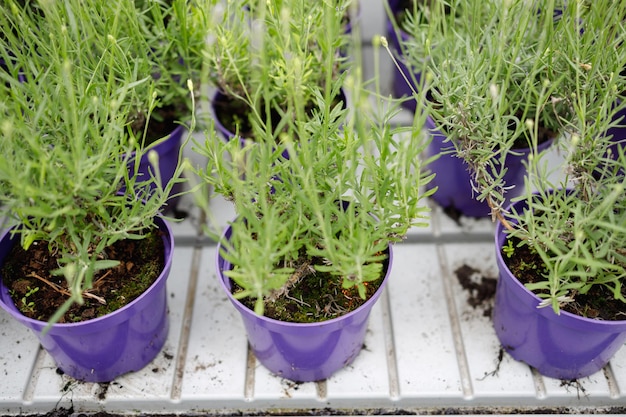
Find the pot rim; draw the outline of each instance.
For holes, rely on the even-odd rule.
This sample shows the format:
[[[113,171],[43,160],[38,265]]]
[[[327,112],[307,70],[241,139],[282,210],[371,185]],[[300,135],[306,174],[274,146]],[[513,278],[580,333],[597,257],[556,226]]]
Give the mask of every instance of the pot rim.
[[[542,307],[538,306],[543,300],[530,290],[525,287],[510,270],[507,265],[502,256],[501,249],[505,242],[507,234],[502,223],[498,221],[495,229],[494,238],[496,253],[496,260],[501,272],[507,275],[514,286],[523,292],[526,299],[530,302],[534,303],[538,313],[550,320],[558,320],[562,321],[564,325],[573,326],[592,326],[597,329],[600,328],[607,332],[619,332],[626,331],[626,320],[602,320],[589,318],[578,315],[562,310],[557,315],[550,306]],[[509,212],[512,207],[522,208],[526,202],[524,199],[511,204],[507,209]]]
[[[233,296],[227,283],[228,278],[222,271],[230,269],[231,264],[221,256],[222,241],[229,239],[231,232],[231,227],[230,223],[223,233],[216,247],[216,264],[220,284],[229,299],[241,313],[245,311],[256,319],[261,320],[269,326],[280,326],[284,328],[289,328],[294,330],[308,328],[335,326],[340,327],[341,323],[361,313],[364,309],[371,308],[378,299],[384,290],[391,272],[393,261],[393,248],[391,243],[388,244],[388,251],[387,268],[381,284],[375,293],[363,304],[355,309],[344,315],[327,320],[311,323],[306,323],[290,322],[278,320],[265,316],[260,316],[243,304]]]
[[[103,316],[91,319],[73,323],[56,323],[51,326],[48,331],[50,334],[54,334],[55,329],[62,331],[82,329],[101,324],[102,322],[107,321],[107,326],[111,326],[123,322],[126,318],[123,313],[129,310],[136,309],[140,304],[144,302],[150,292],[158,286],[165,285],[165,281],[169,274],[172,264],[174,249],[174,236],[170,224],[160,215],[155,218],[156,226],[164,233],[163,238],[164,246],[165,264],[160,274],[151,285],[142,294],[126,305],[118,309]],[[0,306],[14,317],[33,330],[40,330],[48,327],[48,322],[30,318],[22,314],[13,303],[9,304],[5,303],[2,297],[0,297]],[[11,235],[11,231],[20,225],[16,225],[4,231],[0,238],[0,242],[4,242],[7,238],[12,241],[16,241],[17,237]],[[4,292],[8,292],[7,288],[1,281],[0,276],[0,290]],[[4,256],[0,261],[1,264],[4,260]],[[13,244],[20,244],[17,241]]]

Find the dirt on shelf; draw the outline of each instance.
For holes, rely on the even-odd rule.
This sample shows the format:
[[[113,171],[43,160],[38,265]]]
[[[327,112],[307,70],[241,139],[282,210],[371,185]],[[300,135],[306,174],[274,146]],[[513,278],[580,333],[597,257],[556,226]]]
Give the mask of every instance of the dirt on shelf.
[[[462,287],[467,293],[467,302],[473,309],[482,309],[484,317],[491,317],[494,299],[497,283],[497,278],[486,276],[479,270],[464,264],[454,271],[458,281]]]

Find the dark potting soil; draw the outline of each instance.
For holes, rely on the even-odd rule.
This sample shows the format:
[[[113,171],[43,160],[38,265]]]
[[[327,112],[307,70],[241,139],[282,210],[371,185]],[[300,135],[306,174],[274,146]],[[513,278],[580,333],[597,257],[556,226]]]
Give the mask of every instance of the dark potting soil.
[[[141,295],[159,276],[164,266],[164,245],[161,231],[155,229],[149,232],[143,240],[121,240],[105,249],[104,258],[120,261],[119,265],[96,273],[93,280],[93,288],[88,292],[105,300],[107,304],[102,304],[95,299],[86,297],[83,305],[74,304],[59,322],[64,323],[77,322],[96,318],[123,307]],[[26,251],[18,243],[7,257],[0,271],[4,284],[9,290],[15,304],[25,316],[46,322],[67,299],[67,286],[64,276],[52,276],[49,272],[59,268],[58,254],[51,253],[46,242],[36,241]],[[54,288],[44,281],[54,284],[58,289]]]
[[[420,7],[431,7],[434,2],[440,0],[398,0],[394,16],[399,27],[402,28],[405,26],[408,19],[407,15],[412,14],[416,6],[419,13]],[[420,14],[418,17],[418,23],[427,23],[427,20]],[[444,4],[444,10],[446,14],[449,14],[451,10],[450,6],[448,4]]]
[[[250,106],[243,101],[221,94],[213,102],[216,117],[228,132],[236,133],[241,137],[249,139],[254,139],[253,127],[250,120],[251,114]],[[272,108],[270,112],[272,126],[276,126],[280,123],[282,118],[279,112]],[[343,101],[345,106],[345,97],[335,97],[332,106],[333,107]],[[313,103],[306,106],[307,114],[312,114],[314,107]],[[264,121],[267,115],[262,115]]]
[[[146,122],[145,115],[141,114],[141,117],[137,117],[131,121],[131,128],[137,137],[143,137],[144,128],[146,130],[146,134],[143,146],[148,146],[158,140],[172,133],[178,126],[177,121],[180,121],[180,115],[185,113],[181,105],[167,105],[162,107],[156,108],[149,119],[147,129],[145,125]]]
[[[610,289],[602,285],[593,285],[587,293],[583,294],[572,294],[576,301],[563,304],[560,309],[583,317],[602,320],[626,320],[626,303],[615,299]],[[502,255],[503,259],[509,269],[518,280],[524,284],[539,282],[546,279],[541,275],[545,273],[545,266],[537,254],[535,253],[526,245],[518,247],[519,239],[513,239],[512,242],[515,249],[509,258],[503,250]],[[626,299],[626,286],[623,286],[621,292]]]
[[[458,281],[467,293],[467,301],[469,305],[475,309],[482,309],[484,317],[491,317],[493,306],[493,302],[497,284],[497,279],[492,277],[487,277],[477,269],[464,264],[454,271]]]
[[[213,104],[216,115],[216,117],[228,132],[236,133],[241,137],[250,139],[253,135],[253,128],[250,119],[250,111],[249,107],[244,101],[233,99],[225,95],[220,95],[214,99]],[[280,122],[280,118],[277,112],[273,112],[271,116],[273,126]]]
[[[452,204],[445,207],[443,207],[443,212],[452,220],[459,226],[462,226],[461,219],[463,215],[462,212],[454,205]]]
[[[558,132],[556,132],[543,125],[539,125],[537,128],[537,144],[540,145],[549,141],[554,140],[558,136]],[[529,139],[524,135],[520,135],[513,144],[512,149],[517,150],[529,149]],[[519,123],[525,123],[522,119],[521,115],[518,115]],[[516,122],[511,122],[511,130],[515,130],[516,126],[513,124]]]
[[[365,283],[366,289],[366,299],[361,298],[356,287],[347,289],[342,287],[342,279],[329,274],[316,271],[307,274],[283,296],[279,297],[274,303],[266,300],[264,316],[281,321],[301,323],[309,323],[320,322],[339,317],[353,311],[362,305],[376,292],[383,282],[384,275],[379,279]],[[250,309],[254,311],[255,299],[248,298],[238,300]],[[231,280],[231,286],[233,294],[241,290],[239,286]],[[388,269],[388,261],[384,260],[383,271]],[[314,263],[322,264],[320,259],[315,259]]]

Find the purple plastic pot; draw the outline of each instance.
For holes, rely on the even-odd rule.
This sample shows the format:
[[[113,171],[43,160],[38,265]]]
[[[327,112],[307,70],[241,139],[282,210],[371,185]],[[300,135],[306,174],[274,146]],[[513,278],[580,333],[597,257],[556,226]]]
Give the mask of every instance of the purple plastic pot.
[[[604,367],[616,352],[626,341],[626,321],[603,321],[585,318],[563,311],[559,315],[555,314],[551,307],[538,308],[541,300],[524,286],[508,269],[501,254],[501,249],[507,239],[502,224],[498,222],[495,233],[496,253],[499,274],[493,314],[494,328],[502,346],[514,359],[524,362],[535,368],[544,376],[567,380],[571,380],[591,375]],[[519,201],[513,205],[519,212],[526,207],[526,201]]]
[[[225,102],[229,101],[231,99],[229,97],[219,90],[217,90],[213,96],[211,102],[211,109],[213,118],[215,122],[215,127],[223,139],[227,142],[235,138],[238,138],[242,147],[245,145],[245,140],[237,135],[226,127],[218,116],[218,113],[216,109],[216,103]]]
[[[465,161],[455,155],[452,144],[446,141],[446,136],[436,127],[432,118],[428,116],[425,122],[425,127],[432,136],[432,140],[426,150],[427,157],[440,155],[438,159],[430,163],[427,168],[436,174],[435,178],[429,183],[428,188],[439,187],[432,198],[444,208],[453,207],[461,214],[470,217],[484,217],[490,214],[490,207],[485,201],[481,202],[475,199],[475,193],[472,187],[472,177],[468,166]],[[523,190],[526,170],[522,162],[528,157],[530,149],[515,149],[513,154],[507,155],[505,162],[507,170],[503,178],[507,186],[515,184],[515,188],[507,190],[506,206],[511,199],[520,195]],[[541,152],[550,147],[553,141],[549,140],[539,145],[537,151]]]
[[[380,296],[388,279],[393,259],[392,247],[389,246],[388,268],[382,284],[375,294],[356,310],[341,317],[318,323],[298,323],[284,322],[258,315],[235,299],[231,293],[230,279],[223,273],[231,268],[231,264],[222,257],[221,252],[226,249],[218,243],[217,252],[217,268],[220,282],[229,299],[241,315],[246,330],[249,343],[259,361],[274,374],[298,382],[316,381],[325,379],[354,360],[362,348],[371,309]],[[221,240],[230,238],[232,231],[229,225]]]
[[[158,153],[159,163],[159,173],[164,186],[171,180],[178,166],[178,160],[182,141],[183,133],[185,129],[182,125],[178,125],[167,138],[156,145],[149,148],[149,150],[153,150]],[[139,168],[139,178],[144,177],[148,179],[153,172],[153,168],[149,161],[147,152],[141,157]],[[167,209],[174,208],[177,206],[179,199],[176,195],[182,191],[182,183],[178,183],[173,186],[168,203]]]
[[[606,131],[606,136],[611,136],[614,144],[611,148],[614,155],[617,153],[617,148],[626,146],[626,106],[620,110],[616,112],[611,121],[618,123],[619,124],[610,128]]]
[[[11,74],[12,73],[12,69],[15,65],[16,64],[12,61],[8,64],[5,59],[1,58],[0,59],[0,70],[7,72],[5,73]],[[21,83],[26,82],[26,77],[23,71],[20,69],[18,71],[16,79]],[[7,82],[7,87],[9,83],[10,82]]]
[[[396,58],[399,68],[394,68],[392,80],[392,92],[394,97],[399,98],[407,98],[401,102],[401,106],[406,109],[413,112],[416,110],[417,104],[416,100],[412,98],[414,91],[418,91],[418,87],[421,79],[421,72],[411,69],[406,63],[402,45],[405,45],[411,38],[409,34],[400,28],[397,33],[391,20],[387,15],[386,30],[390,48]],[[398,13],[400,6],[400,2],[396,0],[389,0],[390,9],[393,15]],[[406,75],[406,81],[402,74]]]
[[[54,324],[45,334],[41,333],[48,323],[28,318],[21,314],[10,297],[9,291],[0,280],[0,306],[26,327],[32,329],[43,347],[51,356],[60,370],[76,379],[89,382],[106,382],[128,372],[139,370],[152,361],[162,348],[168,335],[169,323],[167,304],[166,281],[170,271],[173,254],[174,242],[172,231],[167,223],[161,218],[156,218],[156,224],[163,233],[163,239],[165,247],[165,266],[157,280],[139,297],[119,310],[95,319],[74,323]],[[11,236],[10,231],[6,231],[0,239],[0,265],[15,244],[19,244],[19,236]]]

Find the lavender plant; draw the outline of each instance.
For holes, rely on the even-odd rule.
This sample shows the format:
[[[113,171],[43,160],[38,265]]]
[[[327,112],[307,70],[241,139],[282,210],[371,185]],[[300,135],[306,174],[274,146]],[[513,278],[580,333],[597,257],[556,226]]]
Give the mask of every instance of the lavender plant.
[[[66,2],[64,11],[54,8],[54,2],[40,2],[32,7],[22,7],[19,2],[7,1],[2,7],[0,22],[5,29],[0,51],[24,72],[26,80],[21,83],[12,72],[0,72],[0,103],[2,140],[0,144],[0,199],[3,213],[15,227],[12,232],[20,236],[21,245],[27,250],[35,241],[46,242],[51,253],[59,254],[59,268],[51,273],[65,280],[64,291],[69,293],[67,300],[50,319],[50,324],[58,321],[73,303],[83,304],[86,297],[106,302],[90,292],[95,274],[118,265],[116,260],[101,257],[105,248],[122,239],[142,239],[154,225],[154,219],[160,212],[175,181],[161,183],[158,177],[138,179],[137,168],[143,155],[142,136],[134,135],[129,126],[129,117],[136,103],[142,103],[147,115],[153,110],[157,101],[154,80],[148,73],[139,78],[137,64],[127,60],[123,39],[114,37],[115,22],[108,37],[97,31],[88,22],[99,17],[97,10],[76,7],[80,2]],[[150,155],[154,165],[159,162]],[[102,51],[96,57],[94,49]]]
[[[287,80],[296,78],[301,82],[295,92],[311,105],[315,105],[314,93],[321,87],[330,86],[334,79],[339,77],[346,64],[341,52],[346,47],[345,20],[351,7],[351,0],[336,0],[320,2],[307,2],[295,0],[284,0],[273,2],[258,0],[235,0],[224,3],[207,0],[206,8],[211,8],[211,22],[206,41],[207,45],[204,52],[205,68],[203,84],[214,86],[228,99],[229,110],[225,113],[237,112],[232,123],[240,136],[250,136],[252,123],[272,125],[277,132],[281,130],[280,122],[282,114],[293,112],[289,101],[293,92]],[[333,60],[324,59],[332,54]],[[321,91],[331,91],[327,87]]]
[[[527,285],[558,312],[563,304],[574,301],[577,294],[586,294],[596,283],[608,289],[612,298],[625,301],[622,285],[626,264],[623,251],[626,228],[624,201],[623,150],[607,132],[609,128],[625,122],[616,116],[623,108],[625,52],[623,47],[626,7],[618,2],[554,1],[464,1],[450,2],[451,13],[445,15],[434,9],[429,16],[429,26],[414,15],[408,27],[420,44],[415,46],[412,62],[426,73],[422,87],[432,97],[427,103],[429,112],[449,138],[457,156],[465,160],[473,173],[477,198],[490,204],[493,214],[523,246],[528,246],[540,259],[542,274],[540,282]],[[503,203],[509,185],[503,182],[505,156],[519,147],[520,142],[533,151],[528,163],[529,174],[524,198],[528,208],[522,212],[508,213]],[[564,157],[561,181],[554,182],[544,156],[537,152],[538,143],[558,131],[558,145]]]
[[[231,223],[232,234],[222,255],[235,267],[226,273],[240,288],[235,297],[255,299],[254,310],[262,315],[281,297],[288,296],[304,277],[318,274],[320,280],[336,281],[338,289],[353,290],[357,298],[366,298],[368,286],[382,279],[388,245],[401,240],[410,227],[426,225],[428,207],[421,200],[430,194],[422,189],[431,178],[422,171],[419,156],[427,141],[421,130],[423,116],[418,114],[413,127],[392,127],[390,120],[398,110],[377,93],[370,97],[364,87],[359,59],[353,58],[353,69],[344,83],[355,102],[347,109],[329,99],[344,85],[343,78],[334,78],[336,57],[333,32],[327,26],[317,41],[323,45],[334,45],[315,58],[308,56],[314,51],[302,48],[289,57],[291,70],[283,74],[280,95],[290,103],[280,122],[284,127],[277,140],[247,141],[244,147],[235,141],[224,142],[209,128],[205,142],[196,144],[195,151],[208,158],[207,166],[197,172],[202,179],[234,204],[238,217]],[[310,59],[320,60],[318,79],[325,79],[324,83],[317,82],[308,71],[301,70]],[[254,123],[255,137],[272,139],[275,133],[263,123]],[[335,293],[319,299],[321,310],[341,314],[332,304]],[[284,45],[273,41],[262,49],[269,51]],[[334,6],[325,2],[325,11],[335,14]],[[315,101],[315,110],[307,111],[309,98]],[[265,71],[265,67],[251,67],[252,71]],[[258,58],[260,62],[269,59],[269,55]],[[265,75],[248,75],[252,80]],[[360,58],[358,49],[352,55]]]

